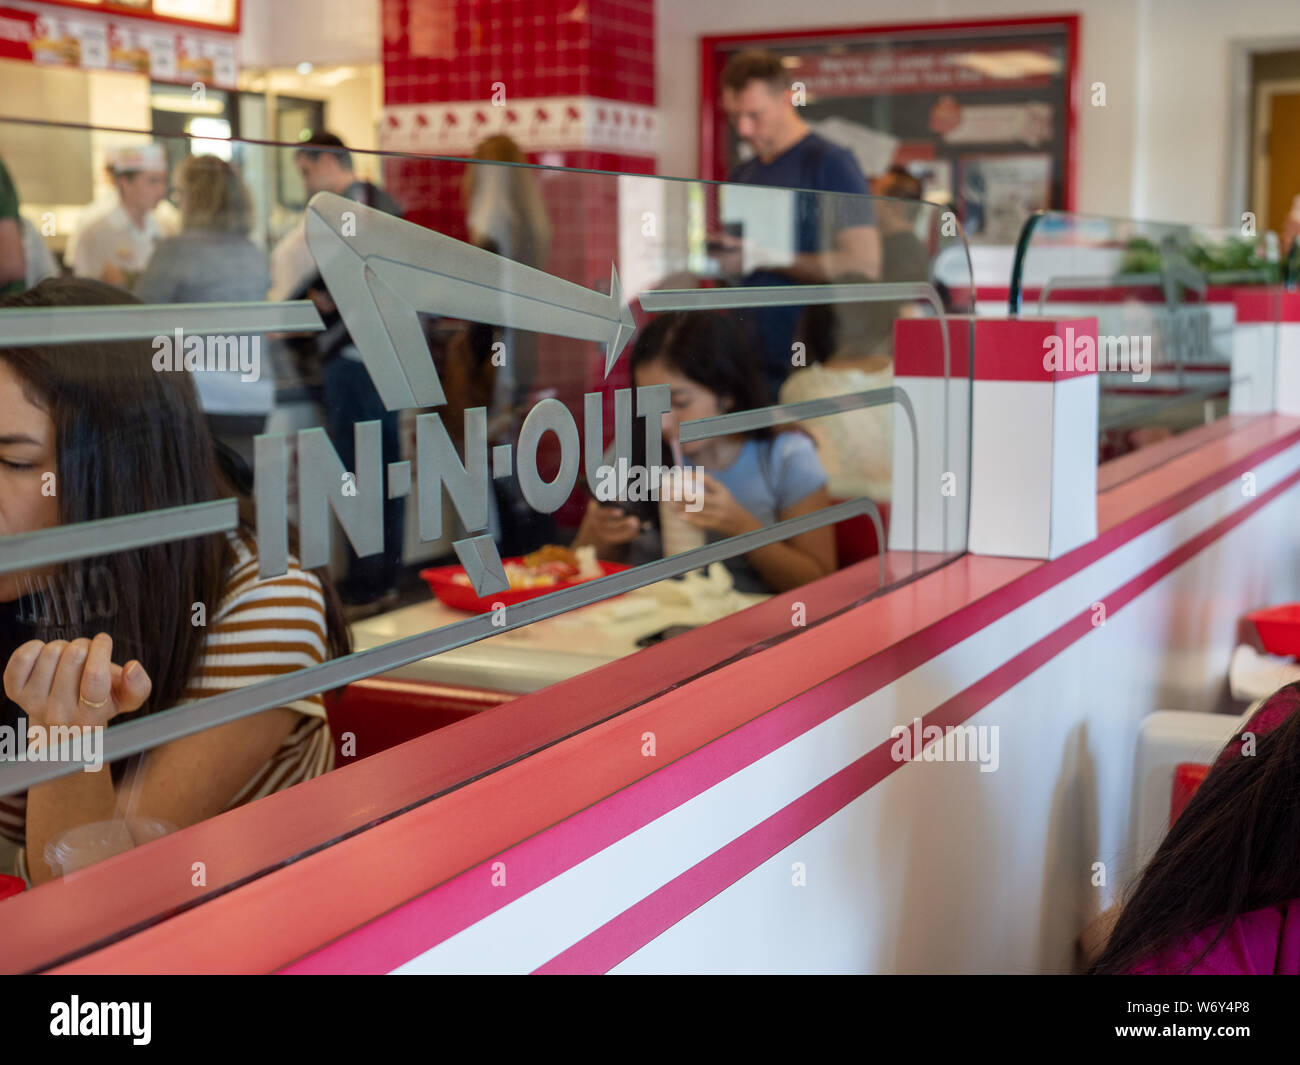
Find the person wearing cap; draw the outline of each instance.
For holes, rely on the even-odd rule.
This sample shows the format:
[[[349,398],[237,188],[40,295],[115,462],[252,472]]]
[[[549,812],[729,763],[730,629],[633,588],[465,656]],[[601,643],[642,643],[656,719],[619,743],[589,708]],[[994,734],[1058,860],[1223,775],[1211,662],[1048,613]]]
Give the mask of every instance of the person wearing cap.
[[[105,213],[85,221],[69,241],[68,260],[75,274],[120,285],[131,284],[148,263],[156,243],[163,235],[153,212],[167,192],[167,172],[165,155],[160,145],[149,144],[117,150],[110,155],[108,169],[117,193],[117,204]]]

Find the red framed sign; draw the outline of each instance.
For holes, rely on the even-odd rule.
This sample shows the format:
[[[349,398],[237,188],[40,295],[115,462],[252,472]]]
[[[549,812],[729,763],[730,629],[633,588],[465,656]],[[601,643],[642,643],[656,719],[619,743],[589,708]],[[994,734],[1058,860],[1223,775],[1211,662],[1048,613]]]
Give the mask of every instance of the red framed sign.
[[[933,23],[710,36],[701,39],[700,172],[704,178],[722,180],[746,157],[748,149],[733,133],[721,108],[721,73],[730,55],[750,47],[780,53],[802,93],[802,117],[819,133],[853,151],[868,178],[901,164],[922,179],[925,199],[953,204],[971,240],[981,243],[1013,243],[1025,216],[1035,209],[1074,209],[1079,15],[1036,18]]]

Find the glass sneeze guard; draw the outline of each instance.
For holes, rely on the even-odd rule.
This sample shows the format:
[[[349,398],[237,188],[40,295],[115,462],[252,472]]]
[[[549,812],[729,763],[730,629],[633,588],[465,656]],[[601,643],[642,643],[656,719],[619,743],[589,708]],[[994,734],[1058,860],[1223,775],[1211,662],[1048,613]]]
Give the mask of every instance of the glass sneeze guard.
[[[135,658],[173,702],[129,709],[102,730],[97,757],[111,769],[117,804],[105,823],[157,812],[130,807],[169,747],[272,711],[307,736],[307,721],[323,720],[316,769],[351,757],[328,727],[341,693],[386,677],[511,697],[636,652],[677,629],[702,627],[861,560],[861,601],[933,570],[965,550],[960,534],[938,550],[901,540],[890,511],[913,507],[932,470],[919,468],[919,436],[942,438],[941,470],[969,470],[969,387],[937,417],[892,380],[894,322],[905,316],[936,319],[973,300],[968,258],[964,285],[952,285],[952,262],[966,247],[928,203],[467,160],[352,151],[350,185],[319,188],[299,215],[277,202],[277,168],[294,164],[301,146],[231,142],[231,164],[189,160],[169,176],[181,226],[157,231],[150,256],[131,262],[129,242],[86,205],[43,203],[41,177],[51,164],[88,170],[98,145],[159,142],[148,134],[0,120],[0,158],[14,176],[28,221],[56,220],[45,247],[70,263],[86,261],[87,234],[110,247],[100,279],[51,278],[0,308],[0,386],[0,424],[44,424],[18,399],[24,386],[51,393],[44,455],[11,483],[33,504],[27,527],[0,528],[0,588],[17,632],[47,644],[110,632],[118,668]],[[82,771],[81,759],[2,757],[0,791],[20,819],[25,792]],[[261,626],[241,671],[224,670],[210,638],[232,639]],[[964,529],[968,474],[944,508]],[[223,188],[239,202],[203,213],[201,193]],[[257,766],[235,804],[265,791]],[[41,498],[39,473],[53,474],[60,494]],[[943,254],[946,284],[935,286],[932,265]],[[190,656],[164,651],[166,633]]]

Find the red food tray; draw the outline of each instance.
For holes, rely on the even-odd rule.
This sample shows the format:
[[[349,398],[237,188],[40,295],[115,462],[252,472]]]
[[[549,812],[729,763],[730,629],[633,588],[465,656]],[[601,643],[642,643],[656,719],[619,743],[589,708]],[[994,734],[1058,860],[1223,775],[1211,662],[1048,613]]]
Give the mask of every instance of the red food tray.
[[[1198,763],[1180,763],[1175,767],[1171,792],[1171,806],[1169,823],[1171,827],[1185,808],[1209,772],[1210,765]]]
[[[1252,612],[1246,615],[1247,619],[1255,625],[1264,649],[1272,654],[1283,656],[1300,656],[1300,604],[1288,604]]]
[[[472,613],[489,613],[497,602],[507,607],[588,581],[562,580],[550,586],[529,589],[509,590],[481,598],[476,595],[472,586],[458,583],[454,579],[456,575],[465,573],[465,569],[457,564],[421,570],[419,575],[429,586],[435,596],[446,606]],[[630,569],[628,565],[620,563],[597,561],[604,576]],[[503,564],[510,563],[523,564],[522,557],[503,558]]]

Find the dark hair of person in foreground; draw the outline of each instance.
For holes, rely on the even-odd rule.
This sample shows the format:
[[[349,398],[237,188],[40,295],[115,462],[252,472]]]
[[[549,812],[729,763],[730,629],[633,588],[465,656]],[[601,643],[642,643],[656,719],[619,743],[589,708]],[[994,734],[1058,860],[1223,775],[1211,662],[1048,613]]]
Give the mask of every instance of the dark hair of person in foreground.
[[[1089,974],[1126,974],[1208,928],[1216,932],[1199,955],[1190,958],[1181,971],[1190,970],[1204,958],[1240,916],[1300,898],[1300,712],[1300,688],[1289,685],[1270,699],[1225,749],[1163,841],[1122,910],[1104,951],[1089,970]],[[1242,753],[1242,740],[1249,733],[1256,737],[1254,755]],[[1286,716],[1266,732],[1268,720],[1280,711]]]
[[[152,345],[146,340],[92,342],[0,348],[0,359],[18,376],[30,401],[48,411],[56,432],[58,523],[68,525],[237,497],[241,525],[253,530],[252,502],[238,491],[219,465],[190,374],[154,371]],[[224,591],[225,570],[235,558],[224,535],[216,533],[63,563],[49,586],[54,590],[86,587],[86,573],[93,567],[107,572],[116,607],[111,617],[96,619],[95,627],[109,634],[119,655],[138,659],[153,679],[153,691],[139,715],[170,708],[179,703],[200,656],[206,630],[191,623],[192,604],[204,603],[208,617],[214,614]],[[0,300],[0,312],[25,308],[64,308],[140,304],[134,295],[102,282],[70,277],[47,280],[23,293]],[[329,574],[317,569],[325,598],[328,643],[332,656],[346,654],[351,645]],[[296,537],[291,530],[291,550],[297,551]],[[65,607],[59,618],[76,612]]]

